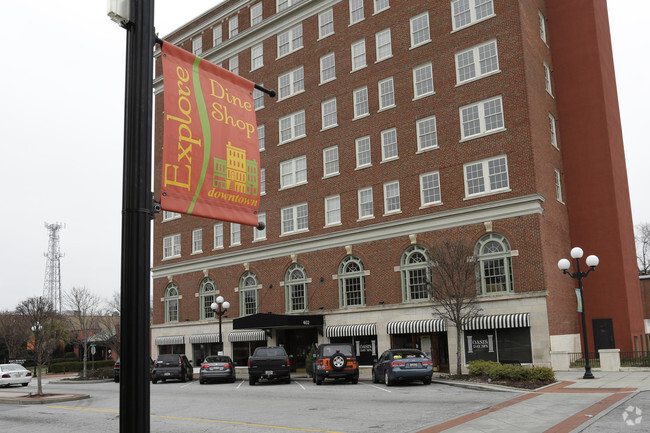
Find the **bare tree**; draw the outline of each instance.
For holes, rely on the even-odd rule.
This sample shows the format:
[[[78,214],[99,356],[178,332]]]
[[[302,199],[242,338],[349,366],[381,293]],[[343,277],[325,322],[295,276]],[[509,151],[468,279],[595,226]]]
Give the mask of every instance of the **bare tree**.
[[[82,377],[87,378],[88,338],[92,336],[98,329],[98,318],[100,314],[100,298],[90,292],[84,287],[73,287],[70,292],[66,293],[64,297],[64,304],[72,310],[72,318],[71,329],[75,330],[75,338],[83,344],[83,370]]]
[[[121,315],[121,295],[117,290],[107,302],[107,306],[103,316],[100,318],[99,325],[105,337],[105,343],[109,349],[119,357],[120,353],[120,323],[119,319]]]
[[[26,343],[30,337],[29,326],[25,324],[24,318],[16,313],[14,312],[4,311],[0,313],[0,340],[2,340],[7,348],[9,359],[16,359],[25,355],[25,351]]]
[[[439,316],[454,324],[457,330],[456,347],[456,374],[460,375],[462,371],[461,342],[462,324],[469,319],[478,316],[481,311],[477,298],[476,271],[473,255],[473,247],[468,243],[460,240],[447,242],[436,245],[430,250],[432,261],[430,268],[430,277],[427,284],[430,295],[434,301],[433,308]]]
[[[637,255],[639,270],[639,275],[650,275],[650,223],[641,223],[636,226],[636,231],[635,236],[637,251]]]

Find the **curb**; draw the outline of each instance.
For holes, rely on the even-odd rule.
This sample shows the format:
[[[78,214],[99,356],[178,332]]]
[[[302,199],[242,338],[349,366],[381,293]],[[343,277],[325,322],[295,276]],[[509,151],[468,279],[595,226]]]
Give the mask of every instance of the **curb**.
[[[0,397],[0,404],[25,405],[48,404],[57,403],[87,399],[91,397],[89,395],[81,394],[54,394],[56,395],[37,397],[30,397],[27,395],[23,395],[16,397]]]

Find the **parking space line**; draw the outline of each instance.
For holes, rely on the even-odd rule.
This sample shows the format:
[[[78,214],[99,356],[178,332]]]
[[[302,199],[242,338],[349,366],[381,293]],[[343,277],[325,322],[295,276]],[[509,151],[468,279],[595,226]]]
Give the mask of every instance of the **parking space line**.
[[[194,383],[193,381],[182,385],[181,384],[181,388],[184,388],[193,384]]]
[[[380,387],[375,385],[368,384],[366,385],[382,391],[389,393],[393,392],[385,388]]]
[[[304,391],[305,389],[305,387],[298,381],[293,381],[300,386]]]
[[[244,382],[244,380],[243,380],[237,385],[236,389],[239,389],[242,385]]]

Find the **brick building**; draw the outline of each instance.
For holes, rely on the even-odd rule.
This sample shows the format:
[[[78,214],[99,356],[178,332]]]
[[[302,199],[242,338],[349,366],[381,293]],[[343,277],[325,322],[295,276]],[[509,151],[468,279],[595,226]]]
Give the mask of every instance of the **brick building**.
[[[242,364],[255,346],[284,344],[300,368],[312,343],[344,341],[355,342],[361,363],[367,365],[388,347],[407,346],[429,351],[440,370],[456,363],[456,328],[436,315],[424,286],[432,245],[461,238],[475,246],[470,255],[476,264],[477,291],[484,318],[463,326],[463,361],[480,358],[550,365],[550,350],[581,351],[581,332],[573,281],[558,270],[556,263],[576,245],[600,257],[600,266],[584,282],[590,348],[640,349],[645,343],[629,198],[605,0],[457,0],[421,1],[387,0],[231,0],[218,5],[164,39],[266,87],[279,90],[277,99],[255,94],[261,162],[261,220],[266,222],[266,230],[166,212],[156,217],[154,229],[152,355],[181,351],[196,362],[217,350],[218,330],[210,304],[219,294],[232,304],[223,322],[224,350]],[[159,51],[156,55],[155,103],[156,197],[160,186],[163,87]]]

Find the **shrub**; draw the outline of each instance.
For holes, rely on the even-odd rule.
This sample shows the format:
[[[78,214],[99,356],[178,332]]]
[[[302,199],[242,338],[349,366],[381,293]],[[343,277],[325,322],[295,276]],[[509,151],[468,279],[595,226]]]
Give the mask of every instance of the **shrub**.
[[[547,367],[533,367],[510,365],[503,365],[497,362],[477,360],[469,363],[469,373],[473,376],[486,376],[492,380],[503,380],[539,382],[548,382],[555,381],[555,377],[551,368]]]
[[[77,355],[73,352],[66,352],[64,356],[65,359],[68,360],[77,359]]]
[[[66,362],[54,364],[51,364],[48,369],[49,373],[83,372],[83,361],[69,361],[71,362]],[[95,361],[94,364],[95,368],[112,367],[114,366],[114,361],[110,360],[104,361]],[[87,361],[87,367],[88,371],[91,371],[92,363],[91,361]]]

